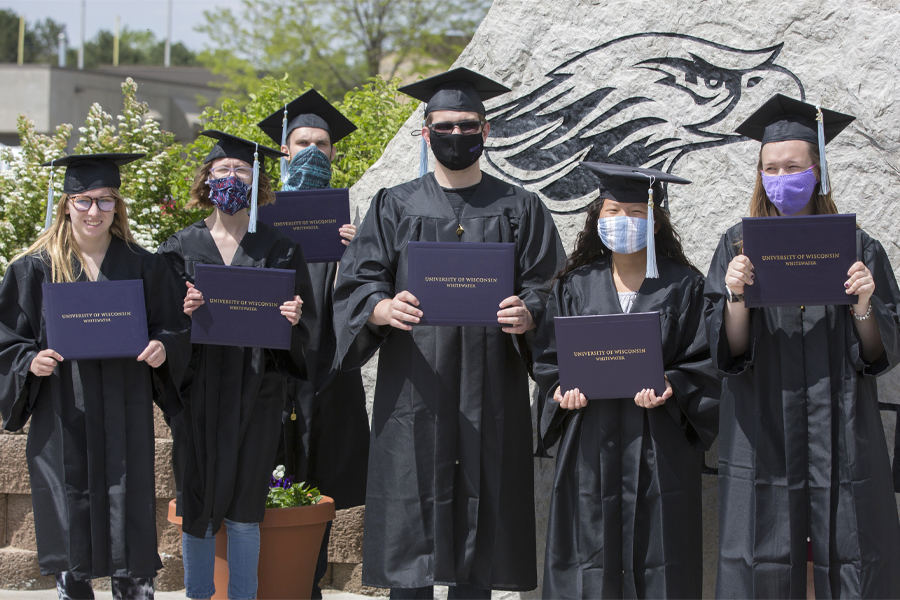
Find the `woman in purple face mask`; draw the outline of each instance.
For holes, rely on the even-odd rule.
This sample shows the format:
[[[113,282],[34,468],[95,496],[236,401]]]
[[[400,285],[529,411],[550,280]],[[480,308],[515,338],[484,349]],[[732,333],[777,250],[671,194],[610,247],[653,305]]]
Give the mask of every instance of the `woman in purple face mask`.
[[[193,286],[197,263],[246,267],[288,269],[296,272],[295,296],[279,308],[292,327],[290,350],[196,344],[180,387],[185,404],[182,418],[172,418],[173,457],[179,512],[183,519],[182,535],[186,596],[190,598],[210,598],[216,591],[213,580],[216,534],[224,523],[228,531],[229,598],[256,598],[259,545],[259,523],[263,520],[269,480],[279,441],[285,397],[286,374],[305,381],[307,374],[305,354],[309,344],[311,319],[315,318],[315,304],[302,301],[313,297],[308,269],[301,248],[278,230],[255,220],[255,207],[275,201],[264,168],[264,157],[277,158],[283,153],[222,132],[208,130],[202,134],[219,140],[198,170],[191,191],[191,205],[212,209],[210,215],[173,235],[158,249],[184,283],[183,312],[190,316],[205,301],[201,290]]]
[[[743,291],[754,283],[754,266],[742,252],[742,227],[739,223],[722,235],[706,280],[706,323],[712,359],[724,379],[720,409],[719,466],[720,542],[716,596],[726,598],[900,597],[900,526],[874,378],[900,362],[900,292],[883,246],[861,229],[856,231],[858,259],[847,271],[846,292],[859,298],[854,305],[746,308]],[[829,185],[823,147],[855,119],[776,94],[736,130],[762,143],[750,210],[751,217],[838,214]]]

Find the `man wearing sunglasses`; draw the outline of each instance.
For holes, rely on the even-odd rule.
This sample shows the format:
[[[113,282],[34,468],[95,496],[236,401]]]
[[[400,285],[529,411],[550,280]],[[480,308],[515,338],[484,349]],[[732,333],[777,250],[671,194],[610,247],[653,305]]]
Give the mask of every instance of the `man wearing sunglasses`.
[[[433,598],[433,585],[448,585],[448,598],[489,598],[492,589],[522,591],[536,588],[536,563],[531,416],[528,389],[531,332],[542,316],[551,278],[565,263],[565,254],[551,215],[536,195],[482,172],[479,162],[490,128],[486,121],[483,101],[510,90],[468,69],[456,69],[400,89],[427,104],[421,136],[435,158],[434,171],[400,186],[381,190],[374,198],[354,242],[343,257],[335,291],[335,326],[342,369],[358,367],[380,350],[374,400],[363,550],[363,585],[391,588],[391,598]],[[498,327],[439,327],[418,325],[423,314],[406,285],[409,241],[442,242],[506,242],[515,244],[515,295],[500,302],[497,313]]]

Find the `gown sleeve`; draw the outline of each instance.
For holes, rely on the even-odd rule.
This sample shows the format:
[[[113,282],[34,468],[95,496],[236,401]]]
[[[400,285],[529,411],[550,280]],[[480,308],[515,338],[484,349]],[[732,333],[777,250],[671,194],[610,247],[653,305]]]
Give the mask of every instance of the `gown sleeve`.
[[[864,374],[878,376],[895,367],[900,360],[900,294],[891,264],[881,243],[862,232],[858,233],[861,243],[860,259],[872,273],[875,286],[875,290],[871,298],[872,314],[878,325],[884,350],[881,356],[871,363],[866,363],[862,358],[862,348],[855,327],[851,342],[850,354],[858,370]],[[851,323],[855,321],[850,314]]]
[[[360,367],[367,362],[390,333],[391,326],[374,326],[367,322],[376,305],[382,300],[394,297],[396,275],[400,253],[394,244],[395,238],[396,214],[388,208],[389,192],[383,188],[374,197],[366,217],[362,222],[354,239],[345,252],[341,260],[334,292],[334,324],[337,341],[334,366],[344,370],[352,370]]]
[[[160,341],[166,349],[166,361],[153,371],[154,391],[154,400],[167,417],[173,417],[183,409],[179,391],[182,378],[191,356],[190,331],[190,319],[183,312],[183,295],[178,286],[183,284],[175,275],[164,257],[159,255],[148,254],[142,273],[150,339]]]
[[[517,294],[522,300],[531,314],[537,327],[543,319],[552,279],[565,265],[566,254],[552,216],[546,207],[537,196],[532,196],[528,205],[528,211],[521,223],[517,241],[517,275],[516,286]],[[532,346],[537,331],[533,330],[513,337],[514,342],[529,371],[533,370]]]
[[[41,380],[29,371],[31,362],[41,349],[41,303],[42,293],[30,259],[25,258],[10,265],[0,285],[0,414],[4,430],[17,431],[25,425],[31,415]]]
[[[309,376],[306,361],[306,354],[309,347],[313,325],[317,317],[316,303],[308,267],[300,245],[291,242],[291,249],[288,253],[287,263],[278,267],[292,270],[296,272],[294,295],[300,297],[303,302],[300,319],[296,325],[292,327],[290,350],[276,353],[276,362],[280,371],[289,376],[302,380],[308,380]]]
[[[534,343],[534,362],[533,369],[535,380],[540,389],[539,396],[540,400],[537,409],[537,421],[539,430],[537,455],[549,457],[546,451],[554,445],[562,435],[564,422],[569,413],[574,411],[562,409],[553,398],[554,392],[559,385],[559,373],[554,321],[555,316],[569,316],[569,312],[565,299],[565,288],[563,282],[557,280],[551,290],[542,314],[542,318],[537,328]]]
[[[674,338],[677,349],[674,359],[665,367],[665,374],[673,388],[673,396],[663,405],[679,426],[693,446],[704,451],[709,450],[718,432],[718,410],[721,385],[711,361],[708,341],[704,325],[704,280],[700,278],[690,288],[690,292],[684,295]]]
[[[705,324],[713,367],[718,371],[720,376],[732,376],[741,374],[752,365],[755,347],[754,327],[753,322],[756,310],[751,309],[749,328],[750,336],[747,350],[742,356],[732,357],[727,338],[724,321],[724,313],[727,300],[726,287],[724,281],[728,266],[732,260],[739,252],[738,242],[727,232],[721,238],[710,265],[704,289],[706,303],[705,310]]]

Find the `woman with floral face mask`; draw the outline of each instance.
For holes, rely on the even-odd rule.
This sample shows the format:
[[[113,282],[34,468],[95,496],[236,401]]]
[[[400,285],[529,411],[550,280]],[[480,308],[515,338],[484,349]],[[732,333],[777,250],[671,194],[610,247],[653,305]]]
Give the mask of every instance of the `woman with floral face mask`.
[[[719,457],[720,546],[716,597],[767,598],[827,597],[900,598],[900,527],[879,408],[875,377],[900,362],[900,294],[884,248],[861,229],[856,232],[858,261],[848,267],[845,293],[858,295],[853,305],[746,308],[744,290],[754,284],[754,265],[742,252],[742,226],[738,223],[722,236],[708,273],[706,321],[713,361],[725,380],[723,384]],[[828,183],[824,146],[854,119],[776,94],[740,126],[737,132],[761,142],[756,181],[750,207],[751,217],[837,214]]]
[[[296,272],[295,297],[280,307],[281,313],[293,325],[290,351],[194,344],[192,359],[181,384],[186,406],[183,421],[172,420],[174,442],[176,475],[181,489],[179,506],[183,519],[183,549],[186,595],[190,598],[209,598],[216,592],[213,582],[215,536],[224,521],[228,530],[229,598],[256,598],[260,523],[263,519],[269,479],[278,445],[285,397],[285,374],[304,380],[307,376],[305,354],[309,344],[311,320],[315,318],[315,307],[302,301],[313,296],[308,271],[301,248],[275,229],[255,220],[255,207],[275,200],[263,167],[263,156],[278,158],[280,152],[222,132],[206,131],[202,134],[219,140],[201,166],[191,189],[191,205],[214,209],[208,217],[176,233],[158,249],[186,285],[183,310],[190,316],[204,301],[202,291],[193,286],[196,263],[249,267],[289,269]]]
[[[666,211],[659,204],[664,195],[661,182],[690,183],[661,171],[594,163],[582,163],[600,175],[600,196],[588,208],[587,219],[566,266],[555,281],[535,341],[534,373],[546,402],[539,421],[542,440],[547,448],[559,441],[549,520],[544,573],[544,598],[700,597],[702,592],[701,485],[702,451],[708,449],[716,435],[718,382],[713,374],[703,324],[703,277],[686,257]],[[666,389],[659,397],[653,390],[642,390],[632,398],[588,401],[578,389],[560,393],[554,317],[659,311]]]

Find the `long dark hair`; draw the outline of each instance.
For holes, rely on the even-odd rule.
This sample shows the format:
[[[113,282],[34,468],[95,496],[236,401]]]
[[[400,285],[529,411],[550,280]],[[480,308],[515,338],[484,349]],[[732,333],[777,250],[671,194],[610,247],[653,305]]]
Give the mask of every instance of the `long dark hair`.
[[[577,237],[574,250],[567,260],[565,267],[560,271],[556,278],[557,280],[574,270],[602,259],[611,256],[611,250],[604,245],[598,233],[597,224],[604,200],[602,197],[589,204],[584,227]],[[659,228],[654,236],[657,256],[663,256],[688,267],[697,272],[702,274],[691,262],[684,253],[680,237],[671,224],[668,212],[660,207],[658,203],[654,203],[653,214],[655,222],[659,224]]]

